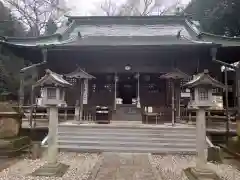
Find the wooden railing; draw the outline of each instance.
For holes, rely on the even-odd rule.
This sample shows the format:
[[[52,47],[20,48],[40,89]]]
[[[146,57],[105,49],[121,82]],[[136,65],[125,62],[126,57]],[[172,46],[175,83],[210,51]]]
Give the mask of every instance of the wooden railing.
[[[27,106],[23,106],[22,109],[24,116],[22,120],[22,123],[23,127],[42,127],[42,128],[47,127],[48,127],[48,123],[49,119],[48,111],[46,107],[36,107],[36,105],[33,109],[32,118],[32,126],[31,125],[30,119],[31,113],[30,114],[31,108],[32,107]],[[67,106],[69,107],[59,107],[58,113],[59,115],[59,122],[72,121],[78,118],[75,117],[75,107],[71,107]],[[96,121],[96,111],[95,111],[91,108],[84,108],[83,110],[83,114],[82,121],[87,121],[89,122]]]

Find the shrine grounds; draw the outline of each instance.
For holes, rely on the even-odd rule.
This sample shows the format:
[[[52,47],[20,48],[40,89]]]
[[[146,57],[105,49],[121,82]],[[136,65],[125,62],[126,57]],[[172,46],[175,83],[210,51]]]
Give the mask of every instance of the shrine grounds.
[[[71,180],[118,180],[122,179],[129,180],[170,180],[187,180],[187,179],[183,172],[183,169],[195,166],[195,155],[155,155],[131,153],[104,153],[100,154],[96,153],[85,153],[61,152],[58,157],[59,161],[70,166],[68,170],[63,177],[35,177],[31,176],[32,172],[41,166],[46,163],[45,158],[34,160],[29,159],[28,157],[24,156],[17,162],[13,164],[8,168],[1,171],[0,174],[0,180]],[[209,168],[214,171],[224,180],[236,180],[240,179],[240,172],[235,165],[223,164],[216,164],[208,163]]]

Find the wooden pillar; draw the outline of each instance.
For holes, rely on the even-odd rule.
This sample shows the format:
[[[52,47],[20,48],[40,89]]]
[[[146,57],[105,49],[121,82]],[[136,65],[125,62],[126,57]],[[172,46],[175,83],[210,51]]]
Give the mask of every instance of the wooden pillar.
[[[171,85],[172,99],[171,97],[172,101],[172,104],[171,102],[172,106],[172,126],[176,125],[175,124],[175,89],[174,85],[175,87],[174,83],[175,84],[173,79],[171,79]]]
[[[175,92],[176,102],[175,100],[176,113],[175,118],[176,116],[176,122],[180,122],[181,118],[181,111],[180,107],[181,93],[180,84],[180,80],[176,80],[175,83]]]
[[[228,94],[228,80],[227,71],[227,67],[225,67],[224,75],[225,87],[225,104],[226,108],[225,106],[226,112],[225,111],[226,115],[226,142],[228,145],[229,135],[229,125],[230,121],[229,116],[229,109]]]
[[[79,121],[82,121],[83,119],[83,101],[84,87],[84,79],[80,79],[80,92],[79,107]]]
[[[31,91],[30,104],[31,104],[30,107],[30,116],[29,119],[30,117],[29,121],[31,129],[33,126],[34,128],[33,121],[33,117],[34,103],[34,95],[35,97],[34,92],[34,88],[32,85]]]
[[[236,70],[236,100],[238,113],[237,116],[237,133],[239,137],[240,135],[240,68],[239,66]]]
[[[116,111],[117,101],[117,84],[118,80],[117,73],[115,73],[114,82],[114,111]]]
[[[140,75],[138,72],[136,78],[137,76],[137,107],[140,108],[141,108],[140,97]]]
[[[24,104],[24,72],[20,72],[20,81],[19,96],[19,107],[21,108]]]

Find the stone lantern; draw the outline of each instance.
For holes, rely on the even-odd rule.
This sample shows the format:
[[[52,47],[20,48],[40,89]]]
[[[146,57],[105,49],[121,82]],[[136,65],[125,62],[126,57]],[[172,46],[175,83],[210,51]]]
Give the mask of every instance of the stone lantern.
[[[62,76],[53,72],[49,70],[46,70],[46,72],[45,76],[40,79],[34,86],[34,88],[37,87],[41,87],[42,89],[42,96],[43,94],[42,101],[43,105],[49,108],[49,123],[48,144],[48,163],[36,170],[33,174],[33,175],[40,176],[59,176],[59,173],[63,173],[67,170],[68,166],[57,162],[58,149],[57,144],[57,139],[58,117],[58,105],[64,102],[65,91],[65,88],[71,86],[71,84],[62,78]]]
[[[212,89],[215,88],[220,88],[222,89],[226,87],[220,82],[216,80],[210,76],[208,70],[204,70],[204,72],[194,76],[193,80],[192,80],[184,85],[184,87],[190,88],[191,92],[191,99],[189,105],[189,107],[197,109],[197,117],[196,121],[197,131],[197,154],[198,156],[196,166],[195,168],[191,168],[190,172],[196,177],[196,176],[202,178],[215,178],[217,174],[215,174],[207,168],[207,162],[205,154],[206,144],[206,125],[205,110],[213,106],[213,102]]]

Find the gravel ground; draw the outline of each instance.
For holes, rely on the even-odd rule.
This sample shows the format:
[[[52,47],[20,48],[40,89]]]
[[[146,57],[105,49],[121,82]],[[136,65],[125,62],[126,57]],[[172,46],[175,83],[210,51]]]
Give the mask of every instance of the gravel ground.
[[[152,165],[156,167],[159,171],[162,178],[162,180],[188,180],[184,174],[182,170],[189,167],[194,167],[195,165],[196,160],[195,156],[179,155],[153,155],[152,162],[153,160]],[[209,168],[214,171],[224,180],[240,180],[240,171],[239,171],[232,166],[224,164],[216,164],[208,163]]]
[[[64,176],[60,178],[58,177],[34,177],[30,175],[31,173],[43,165],[46,161],[42,159],[35,160],[31,160],[26,158],[22,160],[21,160],[9,168],[4,170],[0,173],[0,180],[86,180],[90,173],[92,168],[99,159],[101,155],[95,154],[90,154],[86,153],[84,154],[76,153],[72,153],[66,152],[68,153],[60,153],[59,156],[59,161],[70,166],[68,170],[64,175]]]

